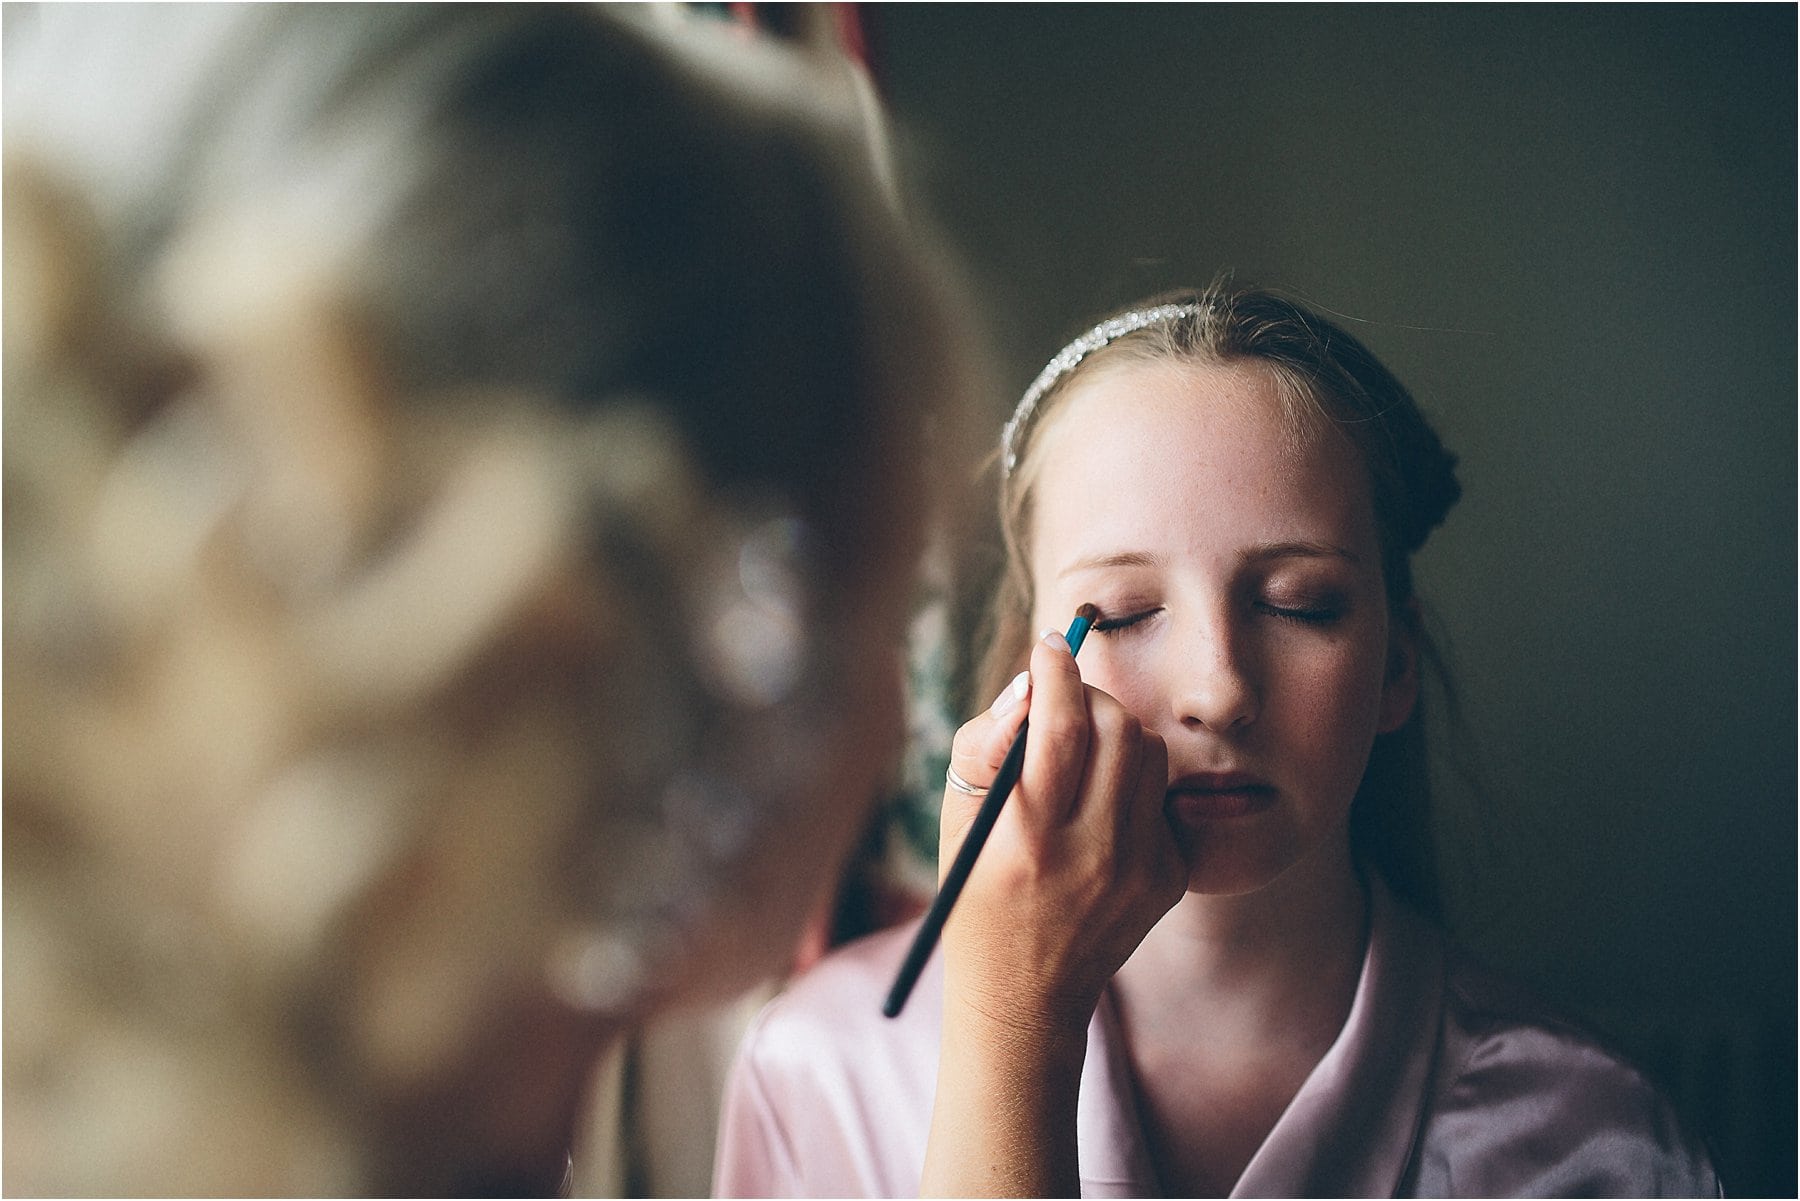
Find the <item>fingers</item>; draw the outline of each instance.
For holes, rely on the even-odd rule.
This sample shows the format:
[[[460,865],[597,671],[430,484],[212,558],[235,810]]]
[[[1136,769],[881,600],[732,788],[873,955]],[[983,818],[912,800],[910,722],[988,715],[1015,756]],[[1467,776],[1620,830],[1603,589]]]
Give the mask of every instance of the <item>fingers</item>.
[[[1128,816],[1134,824],[1153,823],[1152,829],[1167,833],[1168,822],[1165,806],[1168,783],[1168,760],[1166,742],[1154,733],[1145,731],[1145,751],[1141,764],[1133,805],[1126,807]],[[1172,850],[1174,845],[1172,837],[1167,840]]]
[[[995,699],[988,709],[960,727],[953,737],[949,768],[970,785],[984,792],[997,776],[1001,765],[1026,716],[1031,689],[1029,672],[1020,672]],[[954,845],[968,826],[983,799],[982,795],[966,793],[947,783],[942,807],[941,830],[947,845]]]
[[[1044,829],[1065,819],[1075,804],[1085,772],[1092,732],[1089,716],[1088,690],[1082,683],[1075,661],[1062,634],[1052,631],[1033,647],[1031,658],[1030,732],[1021,779],[1012,801],[1020,806],[1020,818],[1028,828]]]
[[[973,785],[991,784],[1028,710],[1030,728],[1020,777],[999,817],[944,933],[946,956],[964,993],[1038,1000],[1091,1012],[1087,1004],[1185,890],[1186,870],[1164,812],[1168,765],[1166,745],[1112,696],[1084,685],[1063,636],[1053,633],[1031,648],[1029,681],[1007,691],[990,710],[965,724],[953,742],[952,767]],[[983,800],[950,789],[946,793],[941,847],[947,864]]]
[[[1048,848],[1077,828],[1084,828],[1086,852],[1098,855],[1092,864],[1116,891],[1115,899],[1129,907],[1145,904],[1154,921],[1185,892],[1186,868],[1165,813],[1169,755],[1164,740],[1108,693],[1083,685],[1060,635],[1047,638],[1032,653],[1033,684],[1025,770],[1011,804],[1032,841]]]
[[[1160,737],[1143,729],[1142,724],[1110,695],[1091,689],[1088,699],[1091,735],[1080,804],[1084,808],[1096,798],[1111,798],[1100,813],[1087,816],[1085,820],[1101,822],[1116,830],[1126,828],[1126,817],[1140,793],[1148,759],[1151,767],[1160,762],[1166,772],[1166,757]]]
[[[953,739],[951,750],[951,765],[969,783],[984,788],[991,782],[1028,711],[1027,701],[1031,694],[1030,672],[1020,672],[995,699],[989,708],[959,728]]]
[[[1158,918],[1178,901],[1187,888],[1188,868],[1166,811],[1168,771],[1167,748],[1162,738],[1149,730],[1141,733],[1142,750],[1137,777],[1124,793],[1115,816],[1115,836],[1119,845],[1134,848],[1129,854],[1131,876],[1141,882],[1146,903]]]
[[[950,767],[962,780],[982,791],[994,781],[1027,713],[1031,724],[1023,771],[1008,805],[1007,823],[1016,823],[1033,843],[1054,835],[1057,828],[1073,820],[1102,823],[1119,833],[1132,830],[1154,833],[1161,830],[1167,770],[1166,745],[1112,697],[1084,684],[1063,635],[1051,632],[1032,648],[1029,670],[1015,678],[986,711],[961,726],[953,739]],[[946,786],[941,830],[948,846],[963,834],[983,797]]]

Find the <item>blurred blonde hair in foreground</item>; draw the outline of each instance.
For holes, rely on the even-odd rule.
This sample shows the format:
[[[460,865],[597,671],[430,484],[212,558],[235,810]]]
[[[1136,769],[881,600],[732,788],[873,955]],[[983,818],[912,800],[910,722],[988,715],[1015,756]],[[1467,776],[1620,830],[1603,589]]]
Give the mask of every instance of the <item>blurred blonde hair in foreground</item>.
[[[955,416],[968,365],[939,275],[877,189],[854,91],[817,62],[624,13],[557,6],[7,6],[5,13],[5,1181],[8,1193],[199,1194],[516,1191],[556,1186],[585,1073],[599,1047],[672,1000],[724,995],[780,968],[867,816],[898,738],[898,653],[930,506],[921,461],[965,479]]]

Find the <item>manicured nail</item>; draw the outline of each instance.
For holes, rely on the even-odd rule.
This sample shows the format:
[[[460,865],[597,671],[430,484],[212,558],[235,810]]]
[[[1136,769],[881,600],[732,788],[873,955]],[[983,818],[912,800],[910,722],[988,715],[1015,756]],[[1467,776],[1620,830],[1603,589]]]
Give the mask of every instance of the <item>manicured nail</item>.
[[[1044,633],[1042,639],[1045,644],[1062,651],[1068,653],[1070,649],[1064,634],[1060,631],[1052,629]]]
[[[1022,671],[1010,683],[995,700],[990,711],[993,717],[1002,717],[1013,710],[1026,696],[1029,691],[1030,681],[1028,671]]]

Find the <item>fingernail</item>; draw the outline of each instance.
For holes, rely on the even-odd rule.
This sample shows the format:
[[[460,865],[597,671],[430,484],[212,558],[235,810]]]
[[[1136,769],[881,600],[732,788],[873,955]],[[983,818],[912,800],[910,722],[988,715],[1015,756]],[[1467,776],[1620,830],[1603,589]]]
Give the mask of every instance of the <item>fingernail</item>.
[[[991,707],[991,714],[996,717],[1004,716],[1015,708],[1027,695],[1030,683],[1028,671],[1022,671],[1010,683],[996,699]]]
[[[1045,632],[1042,639],[1045,644],[1065,652],[1069,651],[1069,645],[1063,633],[1053,629]]]

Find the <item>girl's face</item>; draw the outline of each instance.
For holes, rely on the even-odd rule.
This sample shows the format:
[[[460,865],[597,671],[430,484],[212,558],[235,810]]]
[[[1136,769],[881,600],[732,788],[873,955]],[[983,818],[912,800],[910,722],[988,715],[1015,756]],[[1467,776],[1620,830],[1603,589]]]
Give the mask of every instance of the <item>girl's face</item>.
[[[1402,630],[1391,627],[1367,476],[1350,441],[1333,428],[1297,430],[1268,371],[1258,365],[1154,361],[1099,365],[1076,383],[1039,433],[1041,460],[1028,539],[1037,629],[1061,628],[1082,601],[1094,602],[1103,614],[1079,659],[1084,680],[1113,696],[1167,743],[1170,779],[1167,813],[1190,867],[1190,891],[1230,895],[1258,889],[1301,861],[1348,854],[1347,816],[1375,736],[1405,722],[1417,694],[1412,649]]]

